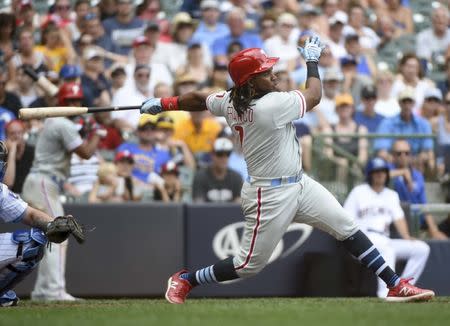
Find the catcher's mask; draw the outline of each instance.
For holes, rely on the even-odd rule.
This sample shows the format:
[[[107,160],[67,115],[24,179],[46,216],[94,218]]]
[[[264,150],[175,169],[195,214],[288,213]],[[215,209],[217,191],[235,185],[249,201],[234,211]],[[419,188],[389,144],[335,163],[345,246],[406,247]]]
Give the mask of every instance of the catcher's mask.
[[[6,171],[8,155],[8,151],[7,147],[3,141],[0,141],[0,182],[3,182],[3,179]]]

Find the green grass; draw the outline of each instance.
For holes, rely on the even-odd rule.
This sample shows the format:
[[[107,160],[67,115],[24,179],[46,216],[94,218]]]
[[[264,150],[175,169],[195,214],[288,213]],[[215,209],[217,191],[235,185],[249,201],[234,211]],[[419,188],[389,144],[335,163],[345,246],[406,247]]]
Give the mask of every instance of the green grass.
[[[273,325],[277,326],[294,325],[298,326],[325,325],[344,325],[348,326],[363,325],[393,325],[397,326],[432,325],[448,325],[450,320],[450,297],[440,297],[427,303],[392,304],[373,298],[276,298],[252,299],[190,299],[183,305],[171,305],[160,299],[120,300],[87,300],[80,303],[35,303],[28,301],[21,301],[19,307],[0,308],[0,326],[14,326],[18,325],[35,326],[46,325],[78,326],[91,325],[179,325],[205,326],[224,325],[228,326]]]

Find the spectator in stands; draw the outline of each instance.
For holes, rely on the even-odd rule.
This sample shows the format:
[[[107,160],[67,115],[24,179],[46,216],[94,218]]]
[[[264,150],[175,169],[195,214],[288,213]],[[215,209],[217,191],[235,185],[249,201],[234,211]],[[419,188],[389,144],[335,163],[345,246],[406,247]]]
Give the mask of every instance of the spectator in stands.
[[[25,139],[26,126],[21,120],[11,120],[6,126],[6,145],[8,149],[8,156],[7,167],[3,182],[14,192],[18,194],[22,192],[23,183],[31,168],[34,157],[34,147],[28,144]]]
[[[362,89],[361,96],[361,103],[360,108],[356,111],[354,115],[354,119],[357,124],[362,125],[366,127],[369,133],[376,133],[379,125],[384,118],[383,116],[375,112],[375,104],[377,100],[377,91],[374,85],[367,85]]]
[[[442,94],[445,95],[450,89],[450,56],[447,56],[445,63],[445,72],[446,74],[444,79],[437,82],[437,88],[439,88]]]
[[[259,23],[260,35],[260,36],[263,42],[264,41],[276,35],[276,19],[273,15],[265,14],[261,19]]]
[[[18,117],[18,113],[20,108],[22,108],[22,104],[18,96],[13,93],[6,90],[6,85],[8,81],[8,73],[5,64],[0,62],[0,109],[1,117],[0,121],[7,122],[13,119]],[[4,128],[0,126],[0,130],[4,130]]]
[[[81,83],[83,90],[84,97],[83,101],[83,105],[88,107],[97,106],[99,107],[104,106],[109,106],[111,102],[110,84],[104,74],[104,59],[102,54],[96,47],[90,47],[85,49],[83,55],[84,67],[84,71],[81,77]]]
[[[375,112],[385,117],[391,117],[397,115],[400,111],[400,107],[398,103],[398,99],[391,96],[392,92],[391,92],[394,79],[393,74],[388,70],[382,70],[378,72],[375,80],[377,93],[377,100],[375,104]]]
[[[118,90],[124,86],[127,78],[127,74],[125,70],[125,67],[121,65],[115,65],[111,67],[110,71],[111,91],[111,92],[113,98],[114,96]]]
[[[420,111],[420,115],[431,123],[431,120],[436,117],[441,113],[443,98],[441,91],[437,88],[428,88],[424,94],[424,101]]]
[[[299,28],[293,31],[292,37],[297,41],[303,34],[307,33],[312,35],[320,33],[318,21],[320,17],[320,12],[318,8],[312,4],[303,2],[297,14]]]
[[[389,16],[385,15],[378,15],[376,22],[376,26],[375,26],[377,34],[380,38],[380,42],[376,50],[379,51],[383,54],[383,50],[388,49],[388,51],[393,47],[396,40],[395,36],[396,28],[393,21]]]
[[[33,31],[28,28],[23,28],[18,31],[17,38],[17,50],[11,60],[9,67],[10,81],[14,81],[17,69],[21,66],[25,64],[32,66],[34,70],[38,73],[45,72],[52,64],[49,58],[42,52],[35,50],[35,42],[33,36]]]
[[[116,15],[102,21],[105,32],[111,39],[116,48],[115,49],[116,53],[127,56],[131,49],[133,41],[139,36],[142,35],[146,24],[140,19],[134,16],[133,0],[115,0],[117,10]]]
[[[344,13],[339,11],[329,18],[328,22],[329,26],[329,31],[327,35],[327,39],[326,42],[330,49],[332,53],[333,57],[337,58],[338,60],[346,56],[347,56],[347,52],[343,43],[343,29],[347,22],[347,17]],[[336,0],[329,0],[324,3],[330,3]]]
[[[195,42],[205,43],[209,48],[212,53],[214,43],[216,39],[223,37],[229,34],[229,29],[227,25],[219,21],[220,13],[219,8],[220,4],[218,0],[202,0],[200,4],[201,14],[202,18],[199,23],[192,37],[192,41]]]
[[[398,194],[401,201],[410,204],[426,204],[427,202],[424,176],[421,172],[414,168],[412,164],[411,147],[407,140],[400,139],[395,141],[392,147],[393,163],[392,167],[390,171],[390,175],[393,181],[393,187]],[[441,232],[436,224],[432,215],[427,213],[422,215],[420,219],[421,228],[427,230],[431,238],[444,240],[448,237]]]
[[[161,12],[161,9],[160,0],[145,0],[136,7],[136,15],[144,21],[152,20],[158,18],[158,14],[162,13]]]
[[[371,77],[376,75],[376,66],[371,57],[364,53],[359,41],[359,36],[356,34],[348,34],[345,38],[345,48],[348,54],[356,59],[357,63],[357,74],[363,75]]]
[[[122,194],[118,192],[119,177],[117,173],[117,168],[113,163],[105,162],[100,165],[97,173],[98,179],[94,184],[89,194],[88,203],[114,202],[119,202],[123,201]]]
[[[37,42],[39,40],[40,34],[37,28],[39,23],[41,19],[39,14],[35,10],[31,0],[20,0],[20,6],[19,11],[16,15],[16,20],[17,24],[16,25],[19,30],[24,29],[30,29],[32,32],[34,38]]]
[[[74,64],[76,60],[76,53],[73,47],[68,33],[65,29],[61,28],[54,22],[49,22],[42,30],[41,45],[36,46],[35,50],[42,53],[45,56],[49,58],[50,65],[48,68],[57,72],[58,74],[63,64]]]
[[[85,16],[89,13],[90,7],[90,1],[88,0],[76,0],[75,5],[74,3],[75,20],[71,22],[68,26],[68,28],[70,32],[72,41],[74,41],[78,40],[81,34],[85,27]]]
[[[191,74],[196,78],[198,84],[205,85],[210,77],[211,73],[211,67],[207,65],[204,59],[204,55],[203,50],[201,43],[195,42],[190,42],[188,46],[187,55],[187,63],[179,67],[176,72],[176,75]]]
[[[354,103],[350,94],[344,93],[336,96],[335,100],[336,108],[336,112],[338,116],[338,122],[331,126],[331,132],[338,134],[357,134],[360,136],[364,136],[367,132],[367,128],[364,126],[359,124],[353,119],[354,107]],[[368,158],[368,142],[366,137],[336,137],[327,141],[333,143],[342,149],[348,154],[352,155],[357,159],[360,164],[365,164]],[[343,155],[337,151],[333,151],[334,160],[337,162],[339,168],[338,173],[340,180],[346,180],[345,176],[349,167],[353,168],[348,159]]]
[[[144,31],[144,36],[147,38],[154,49],[153,54],[151,58],[151,62],[165,65],[173,74],[174,72],[174,68],[177,64],[173,54],[173,48],[171,43],[162,41],[161,38],[162,38],[159,24],[153,21],[149,21]]]
[[[6,63],[11,59],[14,54],[14,47],[13,42],[15,33],[15,29],[16,23],[14,15],[9,13],[0,13],[0,50],[3,55],[2,61]]]
[[[292,34],[293,28],[297,26],[297,19],[293,14],[287,13],[283,13],[278,17],[276,25],[277,33],[272,37],[264,41],[264,47],[269,56],[278,57],[280,58],[277,64],[277,69],[287,70],[289,72],[294,70],[300,57],[297,47],[297,42],[289,36]]]
[[[424,269],[429,255],[430,249],[427,243],[415,239],[410,235],[404,212],[403,212],[398,195],[392,190],[387,187],[389,180],[389,168],[387,162],[378,157],[370,161],[366,169],[367,178],[365,183],[352,189],[344,204],[344,208],[358,223],[361,229],[375,245],[390,267],[395,265],[397,259],[406,259],[406,264],[401,277],[413,277],[413,283],[418,280]],[[378,278],[378,288],[377,293],[378,297],[385,297],[388,290],[382,281]],[[391,223],[393,223],[401,239],[390,238],[389,229]],[[373,257],[374,261],[378,257]]]
[[[149,86],[151,70],[148,65],[137,65],[133,74],[133,82],[130,84],[123,87],[116,92],[112,100],[112,106],[119,106],[140,105],[144,100],[152,95],[149,89]],[[118,127],[122,130],[134,130],[139,119],[140,114],[138,110],[132,110],[130,111],[119,111],[113,112],[113,118],[118,120]]]
[[[445,6],[441,5],[432,10],[431,19],[432,27],[422,31],[417,35],[416,42],[416,52],[418,57],[427,61],[435,64],[443,60],[438,58],[444,56],[445,52],[450,44],[450,32],[448,27],[449,21],[449,14],[448,10]]]
[[[181,202],[182,198],[182,189],[181,182],[179,178],[179,171],[176,163],[172,161],[169,161],[162,166],[160,174],[164,181],[163,187],[159,187],[155,189],[154,194],[154,201],[173,202]]]
[[[348,25],[345,26],[343,32],[344,36],[351,34],[355,34],[359,36],[359,40],[362,48],[366,50],[370,51],[374,53],[380,42],[379,38],[373,29],[367,26],[365,9],[360,5],[354,5],[350,8],[349,15]]]
[[[245,26],[245,22],[246,16],[245,11],[240,8],[236,7],[229,11],[226,18],[228,26],[230,30],[229,34],[220,38],[216,39],[213,45],[213,54],[215,62],[227,63],[228,61],[226,56],[228,47],[232,41],[236,41],[240,42],[244,48],[250,48],[255,47],[260,48],[264,47],[262,41],[258,35],[246,31]]]
[[[49,24],[47,23],[52,22],[56,24],[58,28],[63,29],[67,32],[70,32],[68,27],[73,21],[73,14],[70,0],[56,0],[52,9],[44,20],[44,24]]]
[[[109,18],[113,18],[116,15],[117,11],[117,1],[115,0],[100,0],[98,6],[101,20],[103,21]]]
[[[399,93],[407,87],[411,87],[414,89],[415,99],[415,104],[413,108],[413,113],[419,113],[419,110],[422,105],[424,97],[424,93],[427,88],[433,87],[433,83],[429,80],[424,77],[423,71],[422,67],[418,58],[415,54],[409,53],[411,54],[406,54],[401,58],[399,62],[398,69],[399,73],[393,84],[391,92],[391,97],[398,98]]]
[[[122,144],[123,140],[120,130],[116,127],[112,118],[111,112],[99,112],[93,114],[93,118],[98,125],[102,128],[106,130],[106,136],[101,139],[98,146],[98,149],[108,151],[114,151]]]
[[[358,63],[357,59],[352,56],[346,56],[348,57],[341,58],[340,61],[342,72],[344,76],[343,87],[343,92],[351,94],[355,104],[357,107],[360,103],[360,97],[362,89],[364,86],[371,83],[371,79],[367,76],[362,75],[358,73],[357,69]]]
[[[25,107],[29,107],[30,104],[37,99],[39,95],[38,90],[33,80],[29,75],[25,73],[25,69],[29,69],[29,70],[33,71],[32,67],[24,65],[18,68],[17,73],[16,81],[11,88],[11,89],[19,98],[21,102]]]
[[[189,148],[185,142],[181,140],[173,138],[175,125],[173,120],[168,113],[160,115],[156,121],[155,132],[155,136],[158,146],[162,149],[169,151],[171,157],[171,161],[178,165],[182,165],[194,171],[196,167],[195,164],[195,160]]]
[[[137,132],[138,143],[124,143],[118,147],[117,152],[128,151],[133,155],[135,163],[132,173],[137,178],[144,182],[149,184],[153,183],[154,179],[159,177],[158,173],[159,173],[162,165],[170,160],[170,154],[168,150],[160,149],[156,144],[155,125],[154,118],[149,115],[142,115],[139,120]]]
[[[447,92],[445,97],[444,104],[444,111],[439,115],[431,119],[431,123],[433,132],[437,135],[437,168],[438,176],[443,177],[445,174],[450,172],[450,92]]]
[[[243,182],[241,176],[236,172],[228,168],[228,163],[229,157],[233,149],[233,144],[228,138],[217,138],[214,143],[213,149],[211,155],[211,164],[207,167],[198,171],[194,178],[193,189],[193,198],[195,202],[240,202],[240,193]]]
[[[190,112],[190,117],[176,124],[174,136],[175,139],[183,140],[187,145],[196,158],[198,165],[203,165],[208,161],[209,155],[212,151],[214,141],[222,128],[219,122],[205,111],[200,111],[196,112]]]
[[[431,126],[428,121],[413,113],[413,109],[416,95],[414,89],[410,88],[405,88],[399,95],[398,99],[401,110],[398,115],[386,119],[382,121],[378,128],[377,133],[384,134],[390,134],[405,135],[405,138],[412,134],[432,134]],[[412,156],[416,159],[418,167],[423,171],[427,165],[429,169],[434,170],[435,163],[434,159],[433,144],[432,138],[409,138],[408,141],[411,147]],[[389,138],[379,138],[374,141],[374,149],[377,155],[388,161],[392,162],[392,157],[389,152],[395,139]]]
[[[227,65],[222,63],[215,63],[213,69],[211,78],[210,83],[209,82],[211,88],[215,89],[226,90],[231,87],[229,79],[228,70]]]
[[[398,37],[407,34],[414,34],[414,24],[411,9],[405,6],[402,0],[386,0],[386,7],[376,12],[378,17],[387,17],[391,20],[394,27],[394,37]]]

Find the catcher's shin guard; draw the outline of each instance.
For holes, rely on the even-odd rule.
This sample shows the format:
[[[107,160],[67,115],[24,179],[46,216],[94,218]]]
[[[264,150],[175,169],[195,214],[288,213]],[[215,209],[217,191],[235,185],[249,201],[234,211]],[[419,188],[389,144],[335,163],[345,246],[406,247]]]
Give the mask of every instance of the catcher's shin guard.
[[[26,277],[37,265],[42,258],[44,253],[44,248],[48,241],[42,231],[36,229],[26,230],[27,231],[22,230],[11,233],[11,241],[17,245],[17,250],[16,259],[12,259],[11,262],[3,266],[0,270],[0,296],[11,289]]]

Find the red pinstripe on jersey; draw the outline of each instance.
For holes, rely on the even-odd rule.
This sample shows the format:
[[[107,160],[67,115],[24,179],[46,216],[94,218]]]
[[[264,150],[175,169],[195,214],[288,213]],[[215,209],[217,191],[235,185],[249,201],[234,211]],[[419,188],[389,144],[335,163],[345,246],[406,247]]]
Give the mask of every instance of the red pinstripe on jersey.
[[[304,115],[306,108],[306,104],[304,96],[300,91],[296,90],[294,91],[299,95],[301,102],[301,108],[300,106],[301,112],[300,117],[302,118]]]
[[[257,194],[257,214],[255,228],[254,226],[251,242],[250,249],[244,262],[244,263],[234,269],[237,270],[242,269],[246,267],[250,261],[251,258],[253,253],[260,224],[261,210],[262,201],[261,200],[261,193],[262,189],[258,187]]]

